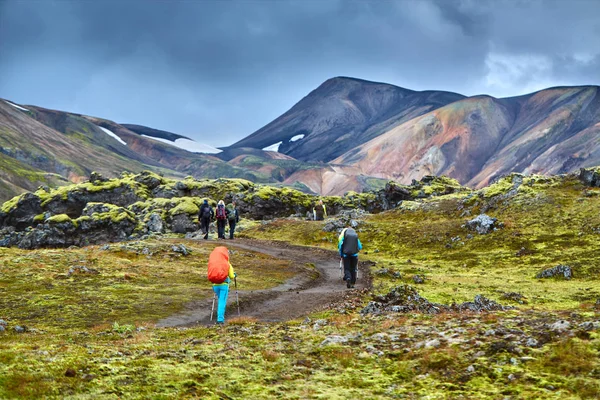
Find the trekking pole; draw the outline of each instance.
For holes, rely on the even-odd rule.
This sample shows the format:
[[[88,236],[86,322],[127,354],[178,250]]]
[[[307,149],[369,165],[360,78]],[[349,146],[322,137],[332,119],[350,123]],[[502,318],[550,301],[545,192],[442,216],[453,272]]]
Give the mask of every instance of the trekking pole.
[[[343,260],[344,259],[340,258],[339,270],[340,278],[342,278],[343,261]]]
[[[241,314],[240,313],[240,307],[238,294],[237,285],[237,277],[234,277],[234,282],[236,295],[236,299],[238,310],[238,318]]]
[[[213,298],[211,311],[210,320],[211,322],[213,319],[214,310],[216,297],[216,293],[214,293]]]

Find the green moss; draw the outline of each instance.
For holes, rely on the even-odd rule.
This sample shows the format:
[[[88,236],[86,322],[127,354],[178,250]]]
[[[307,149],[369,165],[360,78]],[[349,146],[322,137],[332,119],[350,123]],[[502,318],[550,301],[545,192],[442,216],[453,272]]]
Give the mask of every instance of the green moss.
[[[482,190],[483,196],[486,198],[491,198],[499,195],[503,195],[508,193],[514,187],[513,182],[513,176],[517,176],[522,177],[518,174],[512,174],[502,178],[496,182]]]
[[[79,221],[73,220],[66,214],[59,214],[50,217],[45,221],[51,224],[71,223],[75,226],[77,226]]]
[[[2,204],[1,211],[7,213],[14,209],[19,202],[24,196],[26,194],[22,194],[17,196],[16,196]]]
[[[417,210],[421,207],[421,203],[414,201],[409,201],[405,200],[404,202],[403,200],[399,207],[402,210],[407,210],[412,211]]]
[[[62,223],[71,221],[71,218],[66,214],[60,214],[58,215],[54,215],[47,219],[47,222],[54,223]]]
[[[277,192],[275,188],[268,186],[261,186],[255,195],[264,200],[268,200],[277,197]]]
[[[34,217],[33,221],[36,222],[41,222],[45,220],[45,214],[41,213],[43,214],[38,214]]]
[[[93,219],[100,220],[105,220],[107,219],[114,223],[118,223],[126,219],[132,222],[137,222],[136,215],[132,212],[122,207],[119,207],[112,204],[106,203],[99,203],[89,202],[88,207],[96,205],[101,205],[109,210],[101,213],[93,213],[91,217]],[[86,216],[83,216],[74,221],[80,222],[87,218],[91,218]]]
[[[169,214],[173,216],[179,214],[183,214],[183,213],[191,215],[198,215],[199,211],[198,199],[186,197],[177,199],[176,203],[177,205],[169,211]]]

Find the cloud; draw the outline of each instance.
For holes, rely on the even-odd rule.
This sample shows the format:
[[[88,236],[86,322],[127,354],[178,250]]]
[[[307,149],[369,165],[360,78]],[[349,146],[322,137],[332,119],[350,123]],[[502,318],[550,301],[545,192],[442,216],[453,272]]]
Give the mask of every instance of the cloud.
[[[1,0],[0,5],[0,95],[15,101],[95,115],[121,122],[138,123],[187,135],[215,146],[234,142],[276,118],[325,80],[334,76],[351,76],[390,83],[417,90],[434,89],[454,91],[469,95],[484,93],[504,97],[557,84],[599,84],[600,3],[592,1],[528,1],[430,0],[370,2],[337,0],[323,1],[200,1],[160,2],[107,0],[100,2]]]

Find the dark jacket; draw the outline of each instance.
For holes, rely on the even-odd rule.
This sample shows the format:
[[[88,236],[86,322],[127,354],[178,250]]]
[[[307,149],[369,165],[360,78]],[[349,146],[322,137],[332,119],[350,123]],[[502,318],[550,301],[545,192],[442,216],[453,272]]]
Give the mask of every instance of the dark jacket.
[[[213,220],[212,219],[214,218],[214,211],[211,206],[207,203],[204,203],[200,208],[199,213],[199,217],[200,219],[205,218],[204,213],[205,215],[205,209],[209,209],[206,211],[210,214],[209,219]]]

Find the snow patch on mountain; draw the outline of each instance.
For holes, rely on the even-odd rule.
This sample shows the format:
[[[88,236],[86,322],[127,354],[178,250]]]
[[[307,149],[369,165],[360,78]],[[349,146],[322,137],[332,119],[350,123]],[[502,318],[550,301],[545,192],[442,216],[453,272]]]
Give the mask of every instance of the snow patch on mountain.
[[[27,109],[22,107],[5,100],[4,100],[6,103],[20,110],[25,111],[30,111]]]
[[[266,147],[261,150],[266,151],[271,151],[278,152],[279,148],[279,147],[282,143],[282,141],[279,142],[274,144]]]
[[[302,139],[306,136],[304,134],[300,134],[295,136],[290,139],[290,142],[294,142],[298,140]]]
[[[105,128],[100,126],[96,126],[99,128],[107,134],[112,137],[118,141],[122,144],[126,146],[128,144],[117,135],[113,132],[108,129]]]
[[[174,142],[170,140],[146,135],[142,135],[140,136],[159,141],[190,152],[199,153],[215,154],[223,151],[209,145],[202,144],[192,140],[180,138],[176,139]]]

